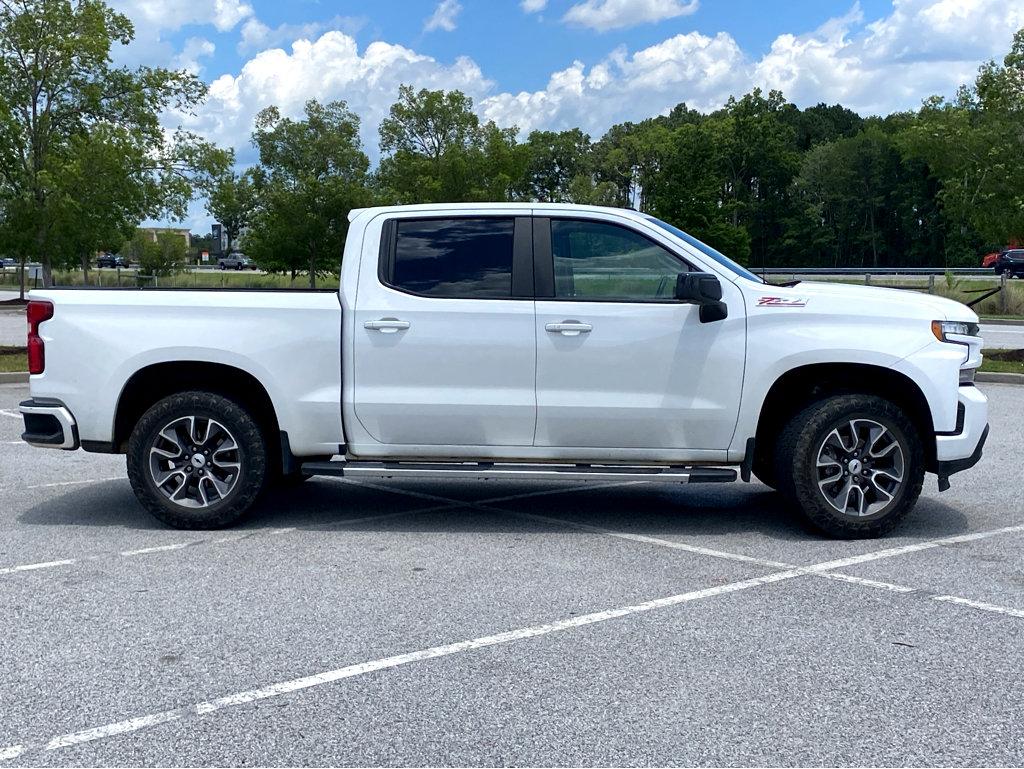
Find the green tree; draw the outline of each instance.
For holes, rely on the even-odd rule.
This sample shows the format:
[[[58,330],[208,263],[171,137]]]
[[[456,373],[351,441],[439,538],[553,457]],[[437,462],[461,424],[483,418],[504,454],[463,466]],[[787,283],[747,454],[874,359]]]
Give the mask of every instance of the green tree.
[[[742,261],[750,254],[750,237],[745,227],[733,220],[723,203],[728,183],[721,157],[729,141],[726,122],[720,119],[682,124],[672,132],[665,151],[664,164],[659,174],[648,183],[651,213],[678,226],[726,254]]]
[[[379,131],[382,157],[376,178],[383,198],[400,203],[499,200],[512,198],[524,174],[527,152],[515,142],[518,131],[515,127],[502,128],[492,122],[482,125],[474,112],[472,99],[459,91],[415,90],[404,84],[399,91],[399,98],[381,124]]]
[[[307,270],[311,289],[315,287],[317,275],[337,270],[341,260],[350,209],[368,203],[367,177],[368,159],[362,150],[359,138],[359,121],[342,100],[323,105],[312,99],[305,104],[305,120],[284,119],[275,107],[266,108],[257,115],[253,140],[259,151],[260,165],[253,173],[253,189],[258,204],[252,215],[250,228],[244,239],[244,250],[266,269],[292,271]]]
[[[578,192],[574,185],[580,177],[586,179],[591,176],[591,144],[589,136],[578,128],[562,131],[532,131],[525,142],[528,158],[523,187],[523,193],[527,199],[543,202],[582,202],[574,200],[574,192]]]
[[[722,121],[719,131],[720,160],[725,180],[721,204],[734,227],[745,227],[750,237],[752,264],[761,265],[777,258],[776,246],[782,233],[782,221],[791,209],[790,186],[799,169],[800,156],[796,146],[796,133],[783,117],[790,108],[779,91],[772,91],[765,97],[759,88],[739,99],[730,98],[723,111],[711,117],[711,122]]]
[[[1024,34],[1024,29],[1017,32],[1002,65],[990,62],[982,66],[973,86],[964,86],[952,101],[934,97],[926,102],[914,121],[900,137],[907,153],[924,161],[940,183],[938,198],[950,226],[950,243],[953,261],[972,261],[978,242],[1001,243],[1024,239],[1024,201],[1020,181],[1024,175]]]
[[[252,171],[246,171],[240,174],[229,168],[212,180],[206,204],[207,212],[226,229],[229,249],[235,244],[241,233],[249,224],[255,205],[255,194]]]
[[[795,132],[795,145],[799,151],[804,152],[818,144],[854,136],[863,128],[864,119],[855,112],[839,104],[831,105],[820,103],[801,111],[793,105],[788,105],[780,115],[785,122],[792,126]]]
[[[661,176],[662,168],[670,142],[671,134],[670,125],[674,123],[689,124],[691,116],[685,105],[680,105],[673,112],[669,120],[650,119],[637,124],[629,122],[612,126],[593,147],[593,164],[598,182],[608,185],[614,190],[612,197],[614,204],[621,207],[633,207],[645,212],[651,207],[651,197]]]
[[[100,0],[4,0],[0,5],[0,231],[12,251],[42,261],[44,283],[51,286],[53,262],[82,258],[115,239],[123,238],[140,218],[183,215],[193,194],[226,160],[226,156],[194,135],[180,130],[169,137],[158,119],[166,110],[188,111],[204,97],[205,87],[189,73],[156,68],[114,68],[109,57],[112,45],[130,43],[134,33],[130,21]]]

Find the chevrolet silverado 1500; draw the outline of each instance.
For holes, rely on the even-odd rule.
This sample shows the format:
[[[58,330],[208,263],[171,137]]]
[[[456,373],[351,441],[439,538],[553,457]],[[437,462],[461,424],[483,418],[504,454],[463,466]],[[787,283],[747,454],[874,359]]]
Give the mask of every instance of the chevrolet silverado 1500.
[[[321,474],[360,478],[498,478],[702,483],[757,479],[785,494],[816,528],[837,537],[876,536],[888,530],[915,504],[928,470],[945,489],[950,475],[978,462],[987,432],[987,399],[972,383],[982,358],[977,315],[959,303],[913,292],[820,283],[773,286],[672,225],[635,211],[549,204],[450,204],[352,210],[338,291],[50,289],[31,292],[28,311],[31,399],[22,404],[26,441],[35,446],[126,454],[129,480],[141,503],[160,520],[183,529],[226,526],[243,516],[264,488]]]

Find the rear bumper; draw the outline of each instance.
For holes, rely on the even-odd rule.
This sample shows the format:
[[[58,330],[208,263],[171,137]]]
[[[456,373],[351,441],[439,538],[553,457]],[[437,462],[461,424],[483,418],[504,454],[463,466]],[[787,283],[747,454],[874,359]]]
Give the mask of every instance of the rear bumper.
[[[25,431],[21,437],[25,442],[37,447],[71,450],[79,448],[80,444],[76,420],[64,404],[55,400],[45,400],[31,399],[21,402],[19,409],[25,424]]]

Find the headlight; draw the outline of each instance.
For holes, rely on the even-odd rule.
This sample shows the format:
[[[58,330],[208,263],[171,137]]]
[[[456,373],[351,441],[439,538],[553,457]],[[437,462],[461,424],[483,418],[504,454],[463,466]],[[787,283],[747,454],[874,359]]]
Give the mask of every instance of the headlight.
[[[964,344],[966,340],[959,340],[954,337],[977,337],[979,334],[979,325],[975,323],[962,322],[956,321],[942,321],[936,320],[931,323],[932,332],[936,339],[942,342],[946,342]]]
[[[959,380],[962,385],[973,384],[976,371],[981,365],[983,357],[981,352],[982,344],[979,325],[975,323],[956,321],[932,321],[931,328],[934,336],[941,342],[959,345],[964,352],[964,359],[960,364]]]

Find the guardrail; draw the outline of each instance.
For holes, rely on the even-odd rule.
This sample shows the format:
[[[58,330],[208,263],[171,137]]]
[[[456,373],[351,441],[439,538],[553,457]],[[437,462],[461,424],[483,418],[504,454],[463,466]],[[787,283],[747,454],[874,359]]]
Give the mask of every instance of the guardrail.
[[[760,268],[750,267],[752,271],[758,274],[779,275],[791,274],[806,275],[851,275],[855,276],[876,275],[939,276],[949,273],[955,275],[980,275],[997,277],[992,269],[979,267],[963,268],[928,267],[919,268],[905,267],[885,268],[881,267],[855,268],[814,268],[782,267]]]

